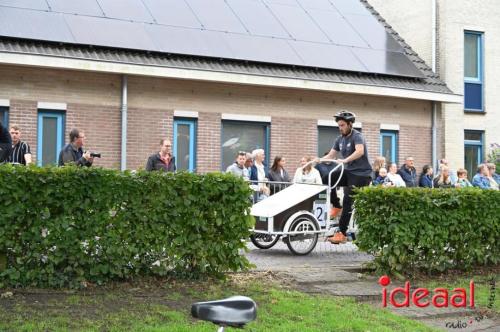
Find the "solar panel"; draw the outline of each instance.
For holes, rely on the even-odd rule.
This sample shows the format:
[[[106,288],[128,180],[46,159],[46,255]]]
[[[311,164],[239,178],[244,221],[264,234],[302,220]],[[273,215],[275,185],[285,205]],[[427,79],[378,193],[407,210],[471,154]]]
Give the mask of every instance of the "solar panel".
[[[139,22],[143,22],[154,23],[153,19],[141,0],[97,0],[99,3],[106,17],[134,21]]]
[[[324,10],[335,11],[335,8],[334,8],[329,0],[297,0],[300,4],[303,7],[307,9],[315,9]]]
[[[267,36],[281,38],[290,38],[290,35],[285,30],[279,22],[272,14],[262,2],[251,0],[227,0],[227,2],[231,8],[251,34],[254,35]]]
[[[234,58],[231,49],[227,44],[221,33],[211,31],[155,25],[147,25],[145,28],[147,32],[156,43],[159,51],[171,53],[196,55],[223,58],[221,57]]]
[[[394,75],[412,77],[423,77],[422,73],[418,69],[403,53],[395,52],[389,52],[382,50],[377,50],[357,48],[353,48],[352,50],[357,57],[368,67],[369,72],[376,73],[384,73]]]
[[[143,50],[283,64],[403,76],[422,77],[421,72],[405,54],[404,49],[360,1],[352,0],[77,0],[0,0],[0,36]]]
[[[268,3],[269,4],[277,4],[286,5],[297,6],[298,4],[296,0],[263,0],[263,1]]]
[[[74,42],[71,34],[66,25],[62,14],[39,11],[33,11],[22,9],[7,7],[0,7],[0,35],[12,37],[34,39],[48,41],[66,42],[70,43]]]
[[[269,6],[275,15],[287,31],[291,34],[294,39],[298,40],[329,43],[329,40],[325,35],[316,25],[303,9],[297,6],[292,6],[272,4]]]
[[[156,47],[146,32],[142,23],[138,23],[84,16],[78,16],[65,14],[66,21],[74,37],[76,43],[81,44],[98,45],[102,46],[148,50],[156,50]]]
[[[299,56],[303,59],[307,66],[323,68],[333,68],[342,70],[361,71],[367,71],[367,69],[352,53],[349,47],[332,45],[330,44],[324,44],[296,41],[290,41],[291,46],[295,49]]]
[[[56,12],[73,14],[95,16],[103,16],[103,13],[98,4],[96,0],[79,0],[75,1],[59,0],[47,0],[50,6],[52,11]]]
[[[0,0],[0,6],[9,6],[19,8],[31,9],[48,11],[50,9],[49,8],[46,1],[44,0]]]
[[[352,14],[361,15],[372,16],[371,14],[367,9],[360,1],[352,0],[329,0],[335,7],[337,10],[343,14]]]
[[[376,49],[393,51],[402,52],[404,51],[400,44],[394,40],[391,35],[389,35],[384,27],[375,18],[371,16],[351,15],[345,15],[347,21],[351,23],[356,31],[359,33],[370,46],[372,48]]]
[[[308,9],[309,14],[315,21],[332,42],[339,45],[343,45],[359,47],[369,47],[368,45],[345,19],[336,11],[326,11],[324,10]]]
[[[155,19],[157,23],[166,25],[183,27],[198,28],[202,28],[201,24],[196,17],[193,12],[189,7],[186,2],[175,0],[143,0],[145,5],[148,7],[150,12]]]
[[[240,33],[246,33],[248,32],[224,0],[212,0],[208,1],[204,0],[186,0],[189,5],[193,10],[198,19],[202,22],[204,28],[211,30]]]
[[[232,34],[226,34],[225,39],[232,51],[234,58],[238,59],[247,60],[260,59],[264,62],[288,64],[305,64],[297,55],[293,48],[289,44],[287,40],[281,39],[276,39],[274,40],[270,38],[249,36]]]

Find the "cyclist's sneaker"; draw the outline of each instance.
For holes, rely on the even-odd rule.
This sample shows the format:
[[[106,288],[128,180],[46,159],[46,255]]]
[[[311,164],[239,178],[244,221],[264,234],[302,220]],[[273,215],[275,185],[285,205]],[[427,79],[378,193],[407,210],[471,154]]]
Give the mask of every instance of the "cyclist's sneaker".
[[[334,218],[335,218],[341,214],[342,210],[342,208],[334,207],[330,209],[330,216]]]
[[[333,237],[329,237],[328,240],[330,242],[333,244],[342,244],[347,242],[347,237],[341,232],[337,232]]]

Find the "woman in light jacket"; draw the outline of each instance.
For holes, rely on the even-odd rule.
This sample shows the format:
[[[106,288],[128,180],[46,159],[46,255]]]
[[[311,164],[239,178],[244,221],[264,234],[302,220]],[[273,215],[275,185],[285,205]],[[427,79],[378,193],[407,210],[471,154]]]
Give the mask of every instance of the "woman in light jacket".
[[[312,167],[312,163],[309,163],[305,168],[304,165],[313,160],[311,157],[303,157],[300,162],[301,166],[296,170],[293,182],[297,183],[322,184],[322,180],[319,172],[316,168]]]

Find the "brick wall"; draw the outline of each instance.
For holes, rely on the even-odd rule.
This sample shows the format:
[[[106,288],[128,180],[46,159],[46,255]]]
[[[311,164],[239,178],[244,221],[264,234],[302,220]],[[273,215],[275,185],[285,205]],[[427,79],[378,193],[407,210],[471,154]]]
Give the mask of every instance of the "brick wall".
[[[148,157],[152,154],[158,152],[160,147],[160,140],[163,138],[173,139],[173,111],[169,110],[138,108],[128,108],[127,145],[127,168],[130,169],[144,168]]]
[[[198,119],[197,142],[197,172],[202,173],[220,170],[221,166],[221,115],[218,113],[211,113],[201,112]]]
[[[431,128],[423,127],[401,126],[399,134],[399,167],[403,164],[407,156],[412,156],[415,160],[414,164],[419,174],[425,164],[431,164],[432,155],[431,136]]]
[[[119,108],[111,106],[102,106],[71,103],[67,105],[66,115],[65,138],[65,143],[69,143],[69,133],[72,128],[77,128],[85,133],[86,138],[84,149],[103,154],[101,158],[94,158],[94,165],[113,168],[120,168],[121,132],[121,114]]]
[[[271,166],[276,155],[280,155],[285,157],[288,171],[292,177],[295,170],[300,164],[300,159],[304,156],[317,157],[317,120],[313,119],[297,119],[281,117],[273,117],[271,125],[270,146],[270,152],[271,160],[268,161],[269,166]]]
[[[271,116],[270,155],[272,159],[278,154],[284,155],[288,162],[288,169],[293,171],[302,155],[317,155],[317,120],[332,120],[332,115],[340,109],[348,109],[357,113],[359,121],[363,123],[363,133],[367,139],[368,149],[371,160],[379,154],[379,123],[400,124],[402,145],[421,140],[428,152],[421,152],[416,158],[430,159],[430,102],[424,101],[361,95],[355,97],[345,94],[258,87],[139,77],[129,77],[129,95],[127,157],[127,168],[134,169],[145,166],[148,156],[159,150],[159,140],[166,137],[172,139],[174,110],[198,111],[197,154],[197,171],[203,172],[220,170],[220,159],[221,113]],[[10,100],[10,123],[17,123],[23,128],[24,136],[36,155],[37,119],[36,101],[42,101],[67,103],[65,141],[71,128],[77,127],[85,132],[87,137],[86,146],[103,154],[103,158],[96,161],[96,165],[120,168],[121,121],[120,104],[120,84],[116,75],[98,74],[94,79],[91,73],[0,66],[0,98]],[[423,129],[428,135],[424,142],[422,138]],[[400,153],[405,154],[408,149],[401,146]]]
[[[36,161],[37,137],[37,103],[33,101],[28,100],[14,99],[10,99],[9,120],[9,125],[19,125],[21,129],[21,140],[27,142],[30,146],[32,154],[33,160]]]

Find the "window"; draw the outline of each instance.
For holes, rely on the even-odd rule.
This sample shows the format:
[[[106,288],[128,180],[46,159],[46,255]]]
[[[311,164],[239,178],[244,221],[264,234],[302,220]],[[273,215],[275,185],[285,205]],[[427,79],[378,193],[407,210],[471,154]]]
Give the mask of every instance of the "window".
[[[194,172],[196,168],[196,119],[174,119],[174,133],[173,152],[176,162],[177,170],[186,170],[190,172]]]
[[[464,165],[468,172],[468,176],[470,179],[475,175],[477,171],[477,167],[483,160],[484,147],[483,146],[483,141],[484,131],[479,131],[465,130],[464,135]]]
[[[57,164],[59,155],[64,143],[64,124],[65,116],[63,112],[47,111],[39,111],[38,116],[38,133],[37,146],[38,144],[37,153],[37,164],[41,166],[53,164]]]
[[[483,33],[466,31],[464,35],[464,106],[465,110],[470,111],[483,112],[483,61],[482,57],[483,51]]]
[[[318,126],[318,156],[323,156],[327,152],[331,150],[335,141],[338,136],[340,136],[340,132],[338,127]]]
[[[385,157],[387,166],[393,163],[398,164],[398,131],[390,131],[384,130],[380,132],[380,155]]]
[[[221,141],[222,163],[222,170],[225,171],[227,167],[234,162],[236,155],[239,151],[251,152],[252,150],[260,148],[265,150],[266,165],[268,165],[273,161],[269,161],[269,123],[249,122],[224,120],[222,123],[222,137]]]
[[[4,127],[8,128],[8,122],[9,118],[8,113],[8,107],[0,107],[0,121],[3,125]]]

